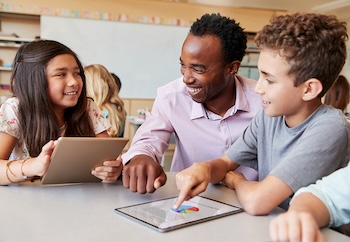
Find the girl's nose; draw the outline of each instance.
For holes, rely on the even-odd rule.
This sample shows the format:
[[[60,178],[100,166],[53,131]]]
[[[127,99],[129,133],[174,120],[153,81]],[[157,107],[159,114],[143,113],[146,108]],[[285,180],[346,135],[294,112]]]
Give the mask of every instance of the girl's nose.
[[[78,81],[76,76],[74,75],[70,75],[69,74],[68,79],[67,85],[69,86],[73,86],[77,85]]]

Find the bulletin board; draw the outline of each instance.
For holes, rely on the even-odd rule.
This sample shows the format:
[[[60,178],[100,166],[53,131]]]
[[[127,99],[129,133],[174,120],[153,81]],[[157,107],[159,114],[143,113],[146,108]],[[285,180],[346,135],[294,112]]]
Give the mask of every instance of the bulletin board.
[[[55,40],[64,44],[71,48],[79,57],[83,65],[98,64],[104,65],[110,72],[114,72],[121,79],[122,85],[120,96],[124,98],[155,98],[157,88],[181,76],[180,69],[179,59],[183,42],[189,32],[189,27],[146,24],[76,18],[49,16],[41,16],[41,38]]]

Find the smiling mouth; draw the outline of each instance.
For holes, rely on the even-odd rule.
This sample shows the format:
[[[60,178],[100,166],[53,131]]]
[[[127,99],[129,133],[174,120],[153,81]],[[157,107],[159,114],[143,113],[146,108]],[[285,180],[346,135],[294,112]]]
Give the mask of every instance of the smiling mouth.
[[[196,94],[200,92],[201,90],[201,88],[191,88],[189,87],[187,88],[189,93],[192,94]]]
[[[64,95],[68,95],[69,96],[78,94],[77,93],[77,91],[72,91],[74,92],[68,92],[64,93]]]

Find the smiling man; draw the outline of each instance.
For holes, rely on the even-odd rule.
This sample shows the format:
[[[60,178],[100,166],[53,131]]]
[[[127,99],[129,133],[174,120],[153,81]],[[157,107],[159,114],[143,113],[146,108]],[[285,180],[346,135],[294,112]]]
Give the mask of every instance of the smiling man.
[[[241,60],[245,54],[247,38],[242,28],[234,20],[215,14],[205,14],[192,25],[189,33],[183,44],[180,59],[180,69],[183,76],[176,80],[158,89],[157,96],[153,106],[152,113],[148,115],[144,123],[138,130],[135,135],[130,148],[122,157],[124,165],[123,176],[123,184],[132,191],[141,193],[152,192],[166,183],[166,176],[160,164],[162,156],[168,147],[171,134],[175,134],[176,147],[171,166],[171,171],[180,171],[190,166],[196,161],[203,161],[215,158],[225,152],[244,130],[261,107],[260,97],[253,91],[257,82],[237,75]],[[247,167],[240,167],[239,170],[250,180],[256,179],[257,171]]]

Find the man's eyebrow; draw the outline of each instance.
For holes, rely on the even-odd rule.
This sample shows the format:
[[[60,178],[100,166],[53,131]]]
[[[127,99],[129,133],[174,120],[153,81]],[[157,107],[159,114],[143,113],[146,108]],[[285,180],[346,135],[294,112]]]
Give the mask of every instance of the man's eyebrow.
[[[203,69],[207,69],[205,65],[201,64],[191,64],[192,67],[198,67]]]
[[[190,64],[191,67],[195,67],[205,69],[207,69],[205,65],[201,64]],[[183,62],[180,56],[179,60],[181,64]]]

